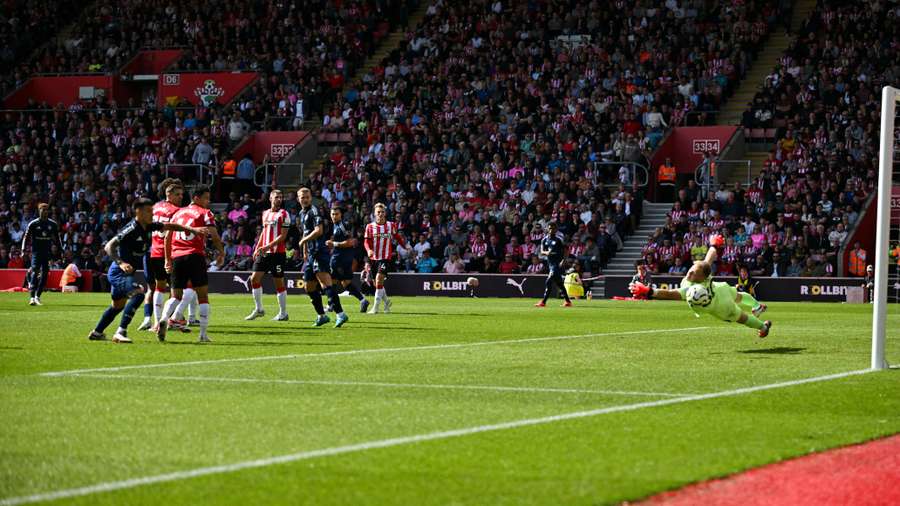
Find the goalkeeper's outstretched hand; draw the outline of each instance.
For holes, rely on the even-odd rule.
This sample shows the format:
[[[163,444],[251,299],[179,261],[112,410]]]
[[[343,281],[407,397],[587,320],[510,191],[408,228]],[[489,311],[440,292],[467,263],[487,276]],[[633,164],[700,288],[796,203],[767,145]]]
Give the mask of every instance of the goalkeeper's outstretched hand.
[[[646,299],[651,291],[650,287],[642,283],[638,282],[634,282],[629,285],[629,289],[633,297],[637,299]]]
[[[723,236],[719,234],[715,234],[710,237],[709,243],[713,247],[720,248],[724,245],[725,241]]]

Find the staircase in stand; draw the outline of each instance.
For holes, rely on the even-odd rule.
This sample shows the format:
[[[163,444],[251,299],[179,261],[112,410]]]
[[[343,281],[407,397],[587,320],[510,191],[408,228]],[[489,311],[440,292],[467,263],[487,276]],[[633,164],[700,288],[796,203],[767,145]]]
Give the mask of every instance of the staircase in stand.
[[[607,268],[603,270],[604,275],[624,275],[631,276],[635,274],[635,262],[641,258],[641,251],[646,244],[649,236],[653,233],[655,229],[665,225],[667,214],[671,209],[672,203],[656,203],[644,202],[644,215],[636,232],[624,241],[624,246],[608,264]]]

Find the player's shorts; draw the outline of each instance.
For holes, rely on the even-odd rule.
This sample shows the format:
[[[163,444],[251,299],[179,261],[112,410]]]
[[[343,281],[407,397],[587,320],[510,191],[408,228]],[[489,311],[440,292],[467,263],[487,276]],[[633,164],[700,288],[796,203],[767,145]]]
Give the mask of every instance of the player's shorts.
[[[330,267],[333,279],[342,281],[347,280],[353,280],[353,270],[352,266],[353,262],[353,257],[343,258],[339,256],[332,256],[330,262]]]
[[[709,305],[705,309],[710,315],[718,319],[731,322],[737,321],[742,312],[741,308],[737,305],[736,300],[737,292],[736,288],[725,282],[712,282],[712,299]]]
[[[208,285],[207,263],[205,255],[195,254],[188,255],[174,258],[173,263],[172,283],[174,288],[183,290],[188,287],[189,282],[194,289]]]
[[[167,281],[171,275],[165,271],[165,257],[153,257],[145,256],[145,276],[149,284],[155,284],[156,281]]]
[[[285,269],[286,259],[285,253],[267,253],[258,257],[254,262],[252,269],[253,272],[260,272],[269,273],[275,278],[283,278]]]
[[[377,260],[369,259],[370,267],[371,271],[374,272],[386,275],[390,273],[395,271],[395,263],[392,259],[382,260]]]
[[[325,273],[330,274],[330,256],[328,252],[323,250],[323,251],[314,253],[313,255],[308,255],[304,261],[303,268],[303,278],[305,282],[316,280],[316,273]]]
[[[32,254],[30,268],[33,269],[41,268],[45,270],[49,270],[50,259],[50,255],[40,254]]]
[[[549,270],[548,274],[550,277],[561,276],[563,275],[562,261],[555,263],[551,261],[548,261],[548,266]]]
[[[117,264],[113,263],[108,270],[107,274],[107,278],[110,284],[110,291],[112,300],[118,300],[128,298],[135,294],[143,293],[143,287],[135,282],[133,274],[127,274]]]

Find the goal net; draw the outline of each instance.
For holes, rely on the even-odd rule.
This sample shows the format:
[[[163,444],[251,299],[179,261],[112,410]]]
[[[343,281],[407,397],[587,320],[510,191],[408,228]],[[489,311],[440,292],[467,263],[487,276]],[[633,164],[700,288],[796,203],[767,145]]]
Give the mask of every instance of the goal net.
[[[897,152],[900,147],[900,125],[898,121],[900,89],[888,86],[882,89],[882,100],[877,197],[878,209],[876,227],[873,320],[871,365],[872,369],[883,369],[889,367],[885,355],[885,346],[888,302],[900,302],[900,239],[900,157]]]

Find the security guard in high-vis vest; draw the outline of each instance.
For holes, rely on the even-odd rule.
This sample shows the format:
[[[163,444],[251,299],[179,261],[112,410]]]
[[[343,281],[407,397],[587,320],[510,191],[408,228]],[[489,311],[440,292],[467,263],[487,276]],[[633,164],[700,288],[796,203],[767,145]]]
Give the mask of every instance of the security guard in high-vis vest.
[[[570,298],[579,298],[583,297],[585,292],[580,275],[572,268],[565,277],[564,282],[564,286]]]

